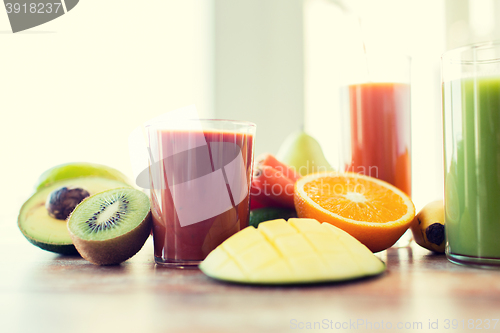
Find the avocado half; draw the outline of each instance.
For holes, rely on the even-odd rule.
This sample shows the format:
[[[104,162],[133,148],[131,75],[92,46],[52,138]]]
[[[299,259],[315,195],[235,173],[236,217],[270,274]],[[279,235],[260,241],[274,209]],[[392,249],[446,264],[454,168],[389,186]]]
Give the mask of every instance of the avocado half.
[[[128,178],[124,174],[117,170],[108,166],[99,164],[83,162],[77,162],[75,163],[70,163],[58,165],[47,170],[39,177],[37,185],[35,186],[36,190],[39,190],[58,181],[76,178],[87,177],[94,177],[105,178],[119,181],[126,184],[131,184]]]
[[[79,254],[73,244],[67,228],[67,224],[66,220],[61,220],[51,217],[45,207],[45,203],[51,192],[63,186],[83,188],[88,191],[90,195],[110,189],[121,187],[129,187],[131,186],[120,181],[98,177],[83,177],[79,178],[67,179],[55,182],[39,190],[25,202],[21,208],[18,218],[18,227],[26,238],[33,244],[45,250],[62,254]]]

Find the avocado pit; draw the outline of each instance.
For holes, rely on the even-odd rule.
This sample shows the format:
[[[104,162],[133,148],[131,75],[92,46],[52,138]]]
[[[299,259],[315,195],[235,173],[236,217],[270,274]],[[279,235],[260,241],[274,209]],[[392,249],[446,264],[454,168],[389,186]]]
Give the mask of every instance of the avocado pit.
[[[72,213],[76,206],[87,197],[90,195],[88,191],[82,188],[74,187],[69,187],[63,186],[51,192],[46,201],[45,206],[47,210],[49,215],[54,218],[61,220],[66,220],[68,216]]]

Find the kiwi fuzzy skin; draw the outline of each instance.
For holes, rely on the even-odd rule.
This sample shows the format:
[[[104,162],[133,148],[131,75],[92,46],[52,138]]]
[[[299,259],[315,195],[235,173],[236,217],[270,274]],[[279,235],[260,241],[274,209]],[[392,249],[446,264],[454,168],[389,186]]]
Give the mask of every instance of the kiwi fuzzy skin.
[[[118,237],[111,239],[98,241],[94,240],[85,240],[74,235],[68,227],[69,232],[74,245],[81,256],[90,262],[97,265],[114,265],[119,264],[135,255],[143,246],[150,234],[152,226],[151,210],[149,212],[143,221],[134,229]]]

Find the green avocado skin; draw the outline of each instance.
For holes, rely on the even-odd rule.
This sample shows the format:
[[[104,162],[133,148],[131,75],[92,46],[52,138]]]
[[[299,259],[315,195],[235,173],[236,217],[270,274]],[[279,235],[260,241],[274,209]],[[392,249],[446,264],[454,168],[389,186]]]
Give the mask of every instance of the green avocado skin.
[[[59,165],[47,170],[39,177],[37,185],[35,187],[37,191],[57,181],[68,179],[84,177],[101,177],[122,182],[126,184],[130,184],[130,182],[126,176],[119,171],[110,167],[103,165],[91,163],[80,162],[76,163],[71,163]]]
[[[47,251],[65,255],[80,255],[73,244],[63,245],[52,244],[40,242],[30,238],[25,235],[24,235],[27,240],[34,245],[42,249]]]
[[[253,227],[257,228],[260,223],[263,222],[278,219],[283,219],[287,220],[290,218],[296,218],[297,214],[295,209],[285,208],[278,208],[271,207],[267,208],[263,208],[255,209],[250,211],[249,222],[249,226],[253,226]]]

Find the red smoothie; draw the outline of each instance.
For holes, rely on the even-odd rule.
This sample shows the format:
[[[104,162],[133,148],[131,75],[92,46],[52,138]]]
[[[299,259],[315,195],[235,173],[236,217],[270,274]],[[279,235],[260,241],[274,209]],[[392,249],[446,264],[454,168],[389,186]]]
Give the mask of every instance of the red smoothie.
[[[181,263],[194,265],[203,260],[214,249],[230,236],[248,226],[249,210],[249,189],[252,173],[253,143],[253,135],[244,133],[225,131],[186,131],[160,130],[155,133],[156,137],[150,138],[152,153],[160,157],[158,171],[151,171],[151,205],[153,220],[154,253],[156,262],[176,265]]]

